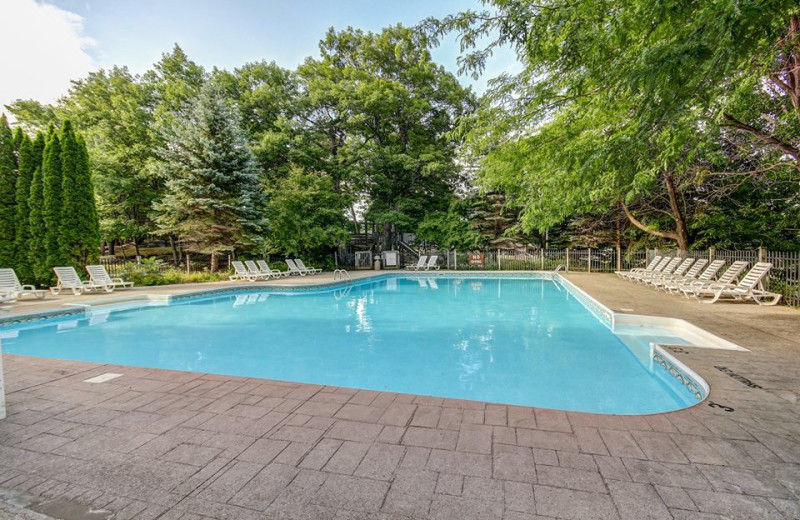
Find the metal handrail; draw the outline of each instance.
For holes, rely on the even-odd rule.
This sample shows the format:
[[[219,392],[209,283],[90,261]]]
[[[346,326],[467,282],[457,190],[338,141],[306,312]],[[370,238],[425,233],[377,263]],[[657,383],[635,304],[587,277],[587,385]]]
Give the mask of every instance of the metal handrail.
[[[336,269],[333,274],[333,279],[334,281],[341,280],[346,280],[347,282],[351,282],[351,278],[348,272],[344,269]]]

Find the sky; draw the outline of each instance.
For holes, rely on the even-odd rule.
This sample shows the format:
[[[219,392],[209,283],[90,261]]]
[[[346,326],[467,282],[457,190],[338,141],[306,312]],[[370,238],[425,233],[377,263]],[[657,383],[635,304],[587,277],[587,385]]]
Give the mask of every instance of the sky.
[[[191,59],[209,69],[216,67],[230,69],[251,61],[263,60],[274,61],[280,66],[293,69],[307,57],[318,55],[318,43],[329,27],[344,29],[349,26],[376,32],[386,26],[400,23],[411,26],[430,16],[440,17],[467,9],[481,9],[480,0],[0,0],[0,72],[0,106],[20,98],[50,103],[68,92],[71,80],[85,76],[88,72],[113,65],[128,66],[134,74],[144,72],[175,44],[179,44]],[[460,81],[481,93],[488,79],[503,72],[519,70],[512,52],[496,53],[482,78],[476,81],[466,76],[459,77]],[[433,58],[453,73],[457,71],[458,44],[454,35],[432,51]]]

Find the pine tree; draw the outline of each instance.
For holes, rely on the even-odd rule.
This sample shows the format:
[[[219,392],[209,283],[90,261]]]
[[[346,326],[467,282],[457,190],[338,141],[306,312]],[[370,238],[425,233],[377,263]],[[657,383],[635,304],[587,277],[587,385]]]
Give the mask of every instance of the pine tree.
[[[29,259],[30,239],[31,241],[29,201],[33,174],[38,166],[34,150],[33,143],[27,135],[23,134],[18,153],[18,172],[16,184],[16,201],[14,259],[13,265],[19,278],[25,283],[30,283],[35,280]]]
[[[44,150],[42,168],[43,193],[44,205],[43,217],[46,231],[45,242],[46,263],[49,268],[66,264],[59,237],[61,226],[63,199],[62,186],[63,182],[61,148],[60,137],[52,124],[48,130],[48,136]],[[53,276],[48,276],[49,281]]]
[[[164,161],[164,172],[166,179],[166,193],[158,209],[160,230],[166,234],[176,234],[196,250],[211,255],[211,268],[215,271],[219,252],[259,243],[262,224],[261,212],[264,196],[260,187],[258,166],[241,126],[240,114],[225,100],[223,93],[210,83],[205,85],[189,110],[178,117],[165,138],[165,147],[159,152]]]
[[[62,253],[69,264],[79,269],[98,257],[100,236],[92,183],[89,169],[88,154],[84,140],[75,134],[70,121],[65,121],[62,128],[60,141],[61,145],[63,207],[59,238]]]
[[[40,284],[46,284],[53,277],[47,262],[46,253],[47,233],[44,216],[44,201],[42,164],[45,145],[45,137],[40,131],[33,142],[32,150],[33,160],[35,167],[31,182],[30,195],[28,200],[29,216],[29,227],[30,239],[28,245],[28,258],[34,280]]]
[[[15,190],[16,184],[15,154],[14,139],[5,114],[0,117],[0,267],[12,267],[14,260],[14,238],[15,232],[16,194]]]

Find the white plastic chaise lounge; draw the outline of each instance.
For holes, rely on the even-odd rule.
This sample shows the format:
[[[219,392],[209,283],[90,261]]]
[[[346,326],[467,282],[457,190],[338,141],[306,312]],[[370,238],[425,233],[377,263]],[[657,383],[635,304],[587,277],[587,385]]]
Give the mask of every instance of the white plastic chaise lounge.
[[[0,303],[12,303],[16,301],[16,294],[14,293],[5,292],[1,290],[0,291]]]
[[[109,285],[115,288],[120,288],[125,289],[134,287],[134,282],[126,281],[118,277],[112,278],[108,273],[106,269],[103,265],[87,265],[86,269],[90,276],[90,282],[100,285]]]
[[[703,289],[713,284],[722,285],[735,284],[739,276],[746,268],[750,263],[746,261],[734,261],[717,280],[703,280],[691,281],[683,284],[676,288],[687,298],[694,295],[694,291]]]
[[[247,269],[251,276],[255,279],[260,279],[279,278],[281,274],[274,274],[270,271],[271,272],[264,272],[257,266],[255,262],[251,260],[248,260],[244,262]]]
[[[78,275],[74,267],[54,267],[53,269],[57,277],[57,285],[50,288],[51,292],[56,295],[60,294],[61,290],[67,289],[71,290],[73,294],[78,295],[95,290],[101,289],[109,293],[114,291],[115,287],[111,285],[89,281],[83,281]]]
[[[46,291],[44,290],[38,290],[32,285],[25,285],[21,284],[14,270],[10,268],[0,269],[0,293],[13,296],[13,299],[21,298],[23,296],[33,296],[40,299],[45,297]]]
[[[427,264],[425,265],[424,270],[439,270],[441,266],[437,265],[438,255],[432,255],[428,260]]]
[[[648,280],[654,277],[659,277],[664,275],[673,273],[676,268],[681,264],[682,260],[680,257],[665,257],[665,258],[656,270],[652,272],[645,272],[630,278],[633,281],[640,283],[647,283]],[[664,261],[669,259],[665,265]]]
[[[757,262],[738,284],[712,284],[705,288],[696,290],[694,295],[704,303],[714,303],[723,298],[741,301],[753,300],[759,305],[775,305],[781,300],[782,294],[766,291],[761,288],[764,279],[772,267],[772,263],[766,262]]]
[[[307,272],[308,273],[313,275],[322,273],[323,270],[319,268],[308,267],[304,264],[302,260],[298,258],[295,258],[294,261],[298,268],[302,270],[306,270]]]
[[[725,264],[725,260],[715,260],[709,264],[702,273],[693,277],[690,276],[694,268],[683,278],[678,278],[666,281],[662,287],[664,290],[674,294],[680,293],[680,287],[694,283],[702,284],[704,282],[708,282],[712,281],[719,271]],[[702,262],[699,260],[695,267]]]
[[[689,270],[695,260],[694,258],[686,258],[680,262],[678,266],[670,273],[663,273],[657,274],[643,281],[645,284],[654,285],[662,280],[677,277],[683,277]]]
[[[233,261],[232,266],[234,269],[234,274],[228,277],[232,281],[239,281],[243,280],[252,282],[256,280],[249,272],[245,266],[241,261]]]
[[[679,272],[680,268],[675,271],[672,275],[665,275],[655,280],[651,281],[651,284],[657,289],[663,289],[666,291],[667,286],[677,280],[689,279],[690,280],[695,280],[703,268],[708,264],[708,260],[704,258],[694,260],[689,269],[682,273]]]
[[[289,271],[282,271],[275,269],[270,268],[268,264],[265,260],[257,260],[256,262],[259,268],[262,273],[269,273],[276,277],[285,276],[289,276]]]
[[[651,269],[641,269],[637,271],[633,271],[626,273],[622,274],[623,278],[629,281],[637,281],[637,279],[644,276],[648,276],[654,273],[658,273],[662,271],[673,258],[669,256],[665,256]]]
[[[285,261],[288,267],[288,274],[293,275],[305,276],[310,273],[305,269],[300,269],[295,263],[292,259],[287,258]]]
[[[646,267],[642,268],[633,268],[629,270],[625,271],[615,271],[616,275],[626,280],[631,274],[644,271],[652,271],[661,261],[663,257],[656,255]]]
[[[406,268],[410,270],[420,270],[425,268],[427,264],[428,256],[426,255],[421,255],[418,260],[419,261],[415,264],[408,264],[407,263]]]

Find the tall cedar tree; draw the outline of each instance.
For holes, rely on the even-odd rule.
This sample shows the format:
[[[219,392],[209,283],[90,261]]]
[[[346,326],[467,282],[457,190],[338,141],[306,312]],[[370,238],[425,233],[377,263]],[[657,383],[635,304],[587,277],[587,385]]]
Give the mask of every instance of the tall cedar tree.
[[[19,278],[26,283],[31,283],[34,279],[33,271],[29,259],[29,251],[31,238],[30,225],[29,199],[34,172],[38,166],[33,143],[26,134],[22,134],[22,138],[19,146],[18,157],[18,171],[16,185],[16,208],[15,221],[16,227],[14,247],[14,260],[13,265]]]
[[[66,259],[62,249],[60,238],[63,202],[62,146],[58,133],[52,124],[48,130],[48,137],[44,151],[42,169],[44,208],[44,221],[46,230],[45,243],[46,262],[48,267],[61,266],[66,265]],[[52,280],[52,275],[47,277]]]
[[[62,173],[62,202],[61,217],[58,237],[61,253],[68,264],[80,269],[92,260],[97,260],[100,237],[92,183],[89,170],[88,157],[83,139],[75,134],[72,123],[68,120],[63,123],[60,136]]]
[[[33,142],[33,158],[35,167],[31,182],[30,195],[28,199],[30,240],[28,244],[28,258],[35,282],[39,284],[46,284],[51,278],[51,272],[47,263],[46,253],[47,233],[45,222],[44,184],[42,164],[46,138],[42,132],[38,132]]]
[[[262,226],[261,214],[264,196],[260,187],[258,166],[242,128],[240,115],[226,100],[218,88],[210,83],[205,85],[188,110],[177,117],[165,136],[165,146],[160,150],[166,181],[166,194],[158,206],[160,231],[165,234],[174,234],[194,249],[212,256],[211,269],[216,271],[219,253],[257,244]]]
[[[14,144],[14,139],[5,114],[0,117],[0,267],[13,267],[14,255],[15,213],[15,205],[16,195],[15,191],[16,179]]]

